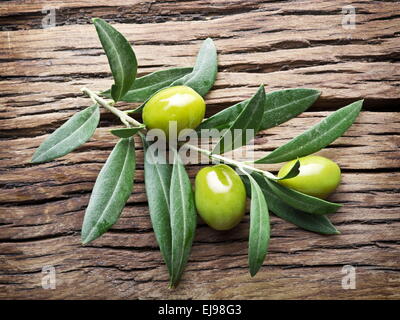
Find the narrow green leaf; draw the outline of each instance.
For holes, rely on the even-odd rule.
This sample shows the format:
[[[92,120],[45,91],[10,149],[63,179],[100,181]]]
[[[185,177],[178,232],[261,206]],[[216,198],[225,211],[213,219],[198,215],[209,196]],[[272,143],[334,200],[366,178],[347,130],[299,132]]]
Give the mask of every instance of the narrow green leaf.
[[[67,154],[89,140],[92,136],[99,122],[100,114],[98,105],[94,105],[79,112],[74,115],[60,127],[53,132],[39,147],[34,154],[31,163],[40,163],[49,161]]]
[[[171,287],[174,287],[179,282],[190,253],[195,232],[197,219],[192,188],[189,178],[181,161],[178,153],[174,148],[174,163],[172,173],[170,189],[170,210],[172,241],[172,257],[171,261],[172,269],[172,274],[170,282]]]
[[[309,213],[313,214],[322,215],[333,213],[337,211],[342,205],[326,201],[297,191],[283,186],[276,182],[268,179],[266,179],[267,182],[273,193],[274,193],[282,200],[292,207],[303,211]]]
[[[141,129],[145,128],[145,125],[141,125],[143,126],[129,128],[125,128],[111,129],[110,132],[114,135],[121,138],[128,138],[139,132]]]
[[[251,188],[250,222],[249,242],[248,257],[250,273],[252,277],[255,276],[262,265],[268,250],[270,235],[270,229],[269,214],[266,199],[258,183],[254,180],[252,176],[246,173],[250,182]]]
[[[294,158],[305,156],[318,151],[328,145],[339,137],[353,124],[361,109],[363,100],[360,100],[338,110],[318,123],[302,134],[293,139],[284,145],[276,149],[267,156],[255,161],[255,163],[276,163],[293,160]]]
[[[253,137],[251,136],[247,136],[246,131],[248,129],[254,130],[255,135],[259,129],[259,128],[264,110],[265,93],[263,84],[261,85],[256,93],[249,101],[249,102],[236,119],[229,128],[225,132],[213,150],[213,153],[224,153],[235,149],[247,144]],[[238,135],[235,129],[241,130],[242,134]]]
[[[155,72],[136,79],[133,84],[130,88],[128,92],[121,98],[121,101],[130,102],[144,102],[156,92],[159,90],[169,86],[171,84],[176,80],[192,72],[193,68],[189,67],[183,67],[181,68],[172,68]],[[108,90],[104,92],[101,94],[109,99],[111,96],[111,92],[112,91]]]
[[[162,154],[155,154],[149,150],[149,144],[142,135],[142,139],[145,151],[144,162],[145,185],[148,202],[153,229],[163,257],[169,271],[170,277],[173,275],[172,270],[172,240],[170,216],[169,203],[172,167],[166,160]]]
[[[131,46],[124,36],[109,24],[103,20],[98,18],[92,20],[94,24],[103,48],[107,56],[114,80],[111,90],[111,95],[115,102],[119,101],[128,91],[134,83],[137,71],[137,62],[135,54]]]
[[[209,91],[213,85],[215,81],[217,73],[217,51],[213,41],[210,37],[203,41],[203,42],[196,59],[195,65],[192,72],[178,79],[171,84],[171,86],[181,85],[185,85],[190,87],[200,94],[201,96],[205,96]]]
[[[274,127],[295,117],[310,107],[320,95],[320,91],[312,89],[294,88],[296,89],[288,89],[271,92],[265,94],[265,109],[260,126],[260,130],[263,130]],[[220,130],[230,127],[235,120],[249,101],[249,99],[247,99],[221,111],[202,122],[198,128],[198,130],[203,129],[212,129],[214,128]]]
[[[275,181],[279,181],[281,180],[293,178],[297,176],[300,172],[299,167],[300,169],[300,162],[301,161],[297,160],[286,175],[282,177],[275,176],[275,175],[267,171],[265,171],[263,175],[267,178]]]
[[[82,228],[82,243],[86,244],[96,239],[109,229],[118,219],[132,191],[135,167],[135,155],[134,142],[132,138],[122,139],[117,143],[100,172],[97,178],[86,210]]]
[[[252,175],[260,187],[268,202],[269,209],[277,216],[289,222],[294,224],[303,229],[313,232],[328,235],[340,234],[340,232],[336,229],[325,215],[317,215],[308,213],[295,209],[284,202],[273,192],[263,176],[257,173],[253,173]],[[242,176],[248,194],[251,194],[249,180]]]
[[[215,81],[217,72],[217,54],[215,46],[213,42],[209,37],[203,43],[198,54],[195,65],[193,71],[177,79],[168,85],[169,87],[181,85],[185,85],[190,87],[203,96],[206,95],[211,88]],[[142,111],[145,105],[150,98],[164,88],[161,88],[156,91],[143,102],[139,107],[135,109],[135,112],[138,112]]]
[[[278,178],[272,180],[276,180],[275,181],[288,179],[296,177],[300,172],[300,162],[298,159],[287,173],[285,176]]]

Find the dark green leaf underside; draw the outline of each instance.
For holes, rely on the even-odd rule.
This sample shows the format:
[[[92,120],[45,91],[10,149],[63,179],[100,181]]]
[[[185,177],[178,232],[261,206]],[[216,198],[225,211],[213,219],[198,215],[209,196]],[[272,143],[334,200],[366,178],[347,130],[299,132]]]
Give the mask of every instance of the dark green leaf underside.
[[[201,95],[204,96],[206,95],[213,85],[215,81],[217,73],[217,52],[214,44],[211,38],[207,38],[202,44],[196,59],[195,66],[191,72],[177,79],[168,85],[171,86],[169,87],[182,85],[189,86]],[[140,105],[134,112],[141,112],[149,99],[159,91],[164,88],[159,88]]]
[[[114,129],[110,130],[111,133],[116,136],[122,138],[128,138],[139,132],[142,129],[146,127],[144,125],[139,127],[126,128],[122,128]]]
[[[270,228],[268,206],[265,197],[257,183],[249,174],[248,176],[251,187],[250,223],[248,256],[249,266],[251,276],[255,276],[255,275],[263,264],[268,248],[270,236]]]
[[[328,214],[336,212],[341,206],[340,204],[330,202],[293,190],[281,185],[274,181],[267,179],[266,180],[269,186],[273,193],[277,195],[280,199],[292,207],[303,211],[308,213],[320,215]]]
[[[265,196],[268,201],[268,207],[277,216],[299,227],[312,232],[329,235],[340,234],[340,232],[336,229],[325,215],[318,215],[307,213],[292,207],[287,204],[274,194],[262,175],[256,173],[251,174],[260,187]],[[243,180],[246,186],[246,190],[250,195],[250,185],[248,179],[244,177]]]
[[[226,130],[214,148],[212,152],[218,154],[227,152],[235,149],[247,144],[255,135],[258,132],[264,110],[264,103],[265,97],[264,86],[260,86],[255,95],[251,98],[246,106],[231,125],[228,130]],[[248,136],[246,130],[253,130],[253,135]],[[238,134],[239,131],[243,134]]]
[[[122,101],[129,102],[144,102],[156,92],[159,90],[169,86],[176,80],[192,72],[193,68],[189,67],[183,67],[181,68],[172,68],[164,70],[158,71],[152,73],[136,79],[133,84],[125,95],[121,99]],[[104,92],[103,91],[102,95],[109,98],[111,97],[110,90],[108,90]]]
[[[319,90],[310,89],[296,88],[294,89],[288,89],[271,92],[265,94],[265,108],[260,126],[260,130],[263,130],[274,127],[293,118],[310,107],[316,100],[320,94]],[[248,99],[223,110],[207,119],[201,123],[198,129],[210,129],[214,128],[219,130],[230,127],[235,120],[249,101]]]
[[[300,172],[299,167],[300,169],[300,162],[301,161],[297,160],[296,161],[289,171],[288,171],[286,175],[277,179],[273,179],[277,181],[293,178],[296,177]]]

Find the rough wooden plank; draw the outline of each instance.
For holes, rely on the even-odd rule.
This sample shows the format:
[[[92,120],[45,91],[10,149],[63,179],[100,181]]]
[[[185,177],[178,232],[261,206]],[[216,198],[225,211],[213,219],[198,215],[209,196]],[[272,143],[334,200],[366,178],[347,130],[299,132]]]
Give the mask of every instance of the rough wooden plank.
[[[161,67],[191,65],[199,45],[199,40],[209,36],[214,38],[219,51],[220,69],[225,73],[219,75],[215,90],[207,98],[212,107],[225,106],[230,102],[236,102],[248,97],[260,83],[266,83],[268,91],[288,87],[307,86],[323,89],[323,94],[319,106],[324,108],[353,100],[358,97],[366,97],[366,106],[373,106],[380,109],[395,108],[399,93],[397,86],[400,77],[398,61],[399,55],[398,27],[399,18],[382,19],[373,15],[374,10],[381,13],[382,5],[375,4],[370,8],[371,12],[358,14],[358,24],[355,30],[344,30],[341,25],[341,13],[324,15],[300,15],[285,19],[268,11],[251,11],[240,14],[240,19],[235,15],[224,16],[208,21],[196,21],[186,24],[183,32],[180,21],[137,25],[124,24],[116,25],[135,46],[142,72],[146,73]],[[59,98],[75,96],[79,93],[79,87],[88,82],[81,78],[109,76],[108,66],[92,25],[73,25],[48,29],[2,32],[1,50],[6,60],[3,64],[3,76],[7,77],[4,86],[5,104],[26,101],[26,96],[35,94],[37,99],[44,103],[44,95],[49,99],[53,95]],[[98,80],[89,82],[92,87],[102,89],[109,87],[111,81]],[[240,21],[252,21],[252,28],[243,28]],[[149,55],[148,52],[157,52],[162,45],[163,54]],[[11,93],[7,88],[16,86]]]
[[[117,138],[109,133],[110,128],[98,128],[94,136],[89,142],[72,153],[51,163],[38,165],[28,165],[34,151],[47,136],[47,134],[38,135],[44,132],[51,132],[56,128],[73,113],[64,113],[60,112],[14,118],[0,121],[0,129],[3,123],[3,134],[7,134],[11,139],[0,141],[0,165],[5,168],[15,168],[20,171],[10,171],[4,173],[0,181],[5,181],[13,176],[19,176],[23,180],[26,175],[30,175],[32,180],[40,179],[41,175],[37,169],[52,167],[56,165],[72,165],[78,163],[84,163],[98,165],[104,162]],[[360,169],[368,170],[397,168],[400,164],[398,149],[400,145],[400,114],[395,112],[362,112],[352,127],[342,136],[321,153],[337,161],[342,168],[355,170]],[[261,132],[254,142],[254,158],[258,158],[288,141],[293,137],[303,132],[332,112],[307,112],[277,127]],[[13,129],[8,131],[4,129],[18,127],[22,120],[24,127],[17,131]],[[276,169],[277,165],[264,165],[265,169]],[[140,139],[136,138],[136,142],[139,152],[141,147]],[[354,155],[361,157],[364,161],[354,161]]]
[[[48,0],[44,1],[9,1],[0,3],[0,51],[1,55],[0,114],[0,298],[104,298],[111,299],[146,298],[281,299],[337,298],[398,299],[400,286],[399,261],[400,240],[398,230],[400,221],[398,197],[400,177],[400,119],[398,108],[400,97],[398,3],[387,1],[360,1],[355,3],[357,27],[350,30],[342,28],[342,8],[348,1],[226,1],[131,1]],[[67,156],[47,164],[31,165],[29,161],[35,149],[46,136],[76,111],[88,105],[89,100],[80,95],[79,89],[84,86],[99,90],[109,87],[112,82],[107,62],[90,21],[94,15],[113,21],[133,44],[139,60],[141,75],[166,67],[192,65],[201,40],[208,36],[214,37],[219,53],[219,75],[213,90],[206,98],[208,115],[249,97],[260,83],[265,83],[268,90],[302,86],[322,89],[323,94],[310,111],[280,126],[261,133],[254,142],[255,157],[261,156],[287,141],[339,107],[365,97],[365,106],[355,125],[331,146],[319,153],[337,161],[343,169],[343,182],[331,199],[345,205],[331,219],[343,234],[331,237],[315,235],[272,216],[271,252],[256,278],[250,278],[247,269],[247,240],[249,223],[248,215],[238,227],[228,232],[215,232],[200,221],[191,257],[181,285],[174,291],[167,289],[167,274],[152,231],[143,183],[143,153],[138,140],[138,167],[134,191],[118,223],[105,235],[88,246],[80,246],[80,227],[93,184],[116,139],[108,133],[109,128],[118,124],[112,116],[103,111],[101,125],[91,141]],[[346,263],[357,267],[357,290],[342,290],[342,268]],[[57,290],[45,290],[41,288],[42,268],[46,265],[56,266]],[[57,28],[41,29],[43,5],[57,7]],[[189,165],[189,173],[192,179],[200,166]],[[276,170],[278,165],[264,165],[265,169]],[[120,108],[132,107],[121,103]]]
[[[19,1],[7,2],[0,4],[0,20],[4,29],[11,30],[20,29],[41,28],[43,18],[49,11],[42,12],[43,9],[56,8],[57,17],[56,21],[57,25],[82,24],[87,24],[93,16],[104,18],[113,22],[130,23],[164,23],[171,20],[176,21],[208,20],[228,15],[237,15],[253,11],[266,12],[270,15],[292,16],[339,15],[343,6],[353,4],[361,16],[368,15],[375,19],[387,20],[396,16],[396,11],[398,4],[392,1],[359,1],[355,4],[347,1],[337,1],[333,2],[328,0],[310,1],[265,1],[243,0],[239,1],[219,0],[152,1],[142,0],[120,0],[112,1],[102,0],[94,2],[90,0],[62,0],[38,0],[33,2]]]

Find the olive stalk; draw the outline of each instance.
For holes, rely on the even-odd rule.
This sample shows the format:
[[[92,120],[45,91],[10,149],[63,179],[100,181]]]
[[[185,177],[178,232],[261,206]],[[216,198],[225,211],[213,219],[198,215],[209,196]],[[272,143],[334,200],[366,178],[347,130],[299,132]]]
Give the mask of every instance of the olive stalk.
[[[205,155],[210,158],[221,161],[224,163],[232,165],[246,171],[251,172],[257,172],[268,178],[277,179],[273,174],[267,171],[262,170],[246,164],[245,162],[241,162],[230,159],[201,148],[186,143],[182,146],[195,151],[196,151]],[[118,109],[113,106],[113,101],[108,101],[102,98],[95,93],[91,90],[87,88],[82,88],[81,91],[91,98],[95,102],[102,106],[118,117],[121,121],[124,124],[128,127],[131,127],[131,125],[138,126],[142,126],[142,123],[139,122],[131,117],[125,112]],[[146,130],[144,129],[140,131],[145,134]]]
[[[120,118],[121,122],[127,126],[127,127],[131,127],[131,125],[138,126],[142,126],[142,124],[131,117],[124,112],[116,108],[112,105],[114,101],[108,101],[100,97],[95,93],[91,90],[87,88],[82,88],[81,91],[91,98],[94,102],[102,106]]]
[[[262,170],[246,164],[246,163],[233,160],[234,159],[227,158],[217,154],[214,154],[210,151],[186,143],[182,147],[196,151],[205,155],[209,157],[210,158],[224,162],[224,163],[232,165],[239,168],[239,169],[244,170],[247,172],[257,172],[268,178],[274,179],[278,179],[273,174],[267,171]]]

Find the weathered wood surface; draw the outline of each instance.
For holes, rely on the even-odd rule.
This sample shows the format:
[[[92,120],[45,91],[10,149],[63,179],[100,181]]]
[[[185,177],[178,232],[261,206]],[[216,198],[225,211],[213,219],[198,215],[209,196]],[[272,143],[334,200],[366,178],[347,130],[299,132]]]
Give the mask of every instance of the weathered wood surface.
[[[42,1],[7,1],[0,4],[1,103],[0,124],[0,298],[108,298],[235,298],[255,299],[366,298],[391,299],[400,298],[400,212],[399,208],[400,158],[400,74],[399,3],[387,1],[359,1],[353,4],[357,12],[355,29],[342,29],[342,7],[352,3],[348,1],[134,1],[46,0]],[[202,39],[209,36],[215,40],[219,53],[219,75],[213,90],[207,97],[208,115],[250,96],[261,82],[270,90],[295,87],[319,88],[323,93],[316,105],[299,117],[259,135],[255,147],[257,155],[264,154],[288,140],[334,110],[353,100],[365,98],[365,107],[355,125],[331,146],[319,153],[336,160],[343,169],[343,182],[332,200],[345,204],[331,219],[343,234],[329,237],[309,233],[272,216],[272,237],[269,255],[258,275],[251,279],[247,270],[248,215],[238,227],[228,232],[215,232],[200,222],[189,263],[180,286],[175,290],[167,290],[167,273],[156,244],[150,222],[143,182],[143,160],[139,140],[138,167],[135,189],[118,223],[104,236],[84,248],[80,243],[80,227],[94,181],[116,139],[108,133],[108,127],[118,124],[108,113],[102,112],[101,126],[91,141],[69,155],[50,163],[32,166],[29,161],[35,149],[44,138],[72,114],[90,103],[78,91],[83,85],[97,90],[107,88],[112,82],[107,63],[90,20],[94,16],[104,17],[115,24],[133,44],[140,64],[140,74],[171,66],[191,65]],[[42,268],[45,264],[56,267],[57,287],[54,291],[41,288]],[[346,263],[356,267],[356,290],[342,290],[342,268]],[[42,9],[55,5],[57,27],[41,29]],[[189,171],[192,178],[199,167],[191,165]]]

